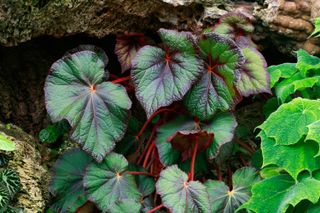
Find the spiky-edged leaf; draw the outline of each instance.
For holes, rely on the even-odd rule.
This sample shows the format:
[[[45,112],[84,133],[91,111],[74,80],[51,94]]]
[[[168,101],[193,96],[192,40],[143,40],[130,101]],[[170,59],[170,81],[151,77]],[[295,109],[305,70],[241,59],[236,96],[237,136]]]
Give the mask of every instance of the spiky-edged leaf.
[[[13,141],[9,139],[5,136],[4,135],[0,134],[0,150],[7,151],[14,151],[15,149],[15,143]]]
[[[282,63],[284,64],[270,66],[268,67],[268,71],[270,75],[270,87],[273,88],[276,83],[282,78],[286,79],[289,78],[297,72],[299,71],[296,68],[296,64],[294,63]]]
[[[167,106],[174,102],[182,99],[183,97],[202,73],[201,67],[202,63],[196,56],[193,49],[193,43],[189,39],[190,33],[182,32],[181,33],[171,30],[160,29],[159,32],[160,36],[167,47],[166,51],[157,47],[149,46],[145,46],[139,50],[136,57],[133,61],[132,70],[132,79],[136,88],[136,96],[144,108],[148,117],[150,117],[155,111],[161,107]]]
[[[115,49],[115,53],[117,54],[121,67],[122,73],[130,69],[132,61],[135,57],[139,49],[144,45],[145,41],[144,35],[142,34],[127,34],[129,35],[125,35],[117,36],[116,41]]]
[[[161,197],[163,204],[174,213],[184,213],[188,212],[201,213],[211,212],[209,197],[206,188],[203,184],[198,181],[188,181],[188,176],[175,165],[168,167],[160,173],[160,177],[156,184],[156,188]]]
[[[267,70],[267,64],[264,58],[256,49],[248,47],[242,47],[241,50],[245,59],[245,62],[240,70],[241,76],[240,80],[237,82],[236,86],[238,90],[243,96],[247,96],[264,92],[271,93],[269,83],[269,74]]]
[[[320,196],[320,181],[311,177],[305,177],[301,180],[297,182],[288,175],[284,174],[282,175],[278,175],[264,180],[254,185],[252,189],[252,196],[248,202],[244,204],[241,208],[245,208],[252,211],[262,213],[285,213],[289,206],[295,206],[303,200],[308,200],[315,204],[319,200]]]
[[[60,212],[75,212],[76,210],[87,202],[88,198],[83,186],[83,178],[85,170],[88,165],[93,159],[83,151],[79,149],[74,149],[66,152],[58,159],[54,165],[52,170],[53,174],[51,184],[50,182],[49,190],[52,194],[56,196],[53,203],[52,208]]]
[[[239,78],[239,73],[238,69],[242,66],[244,59],[240,50],[235,43],[231,40],[214,33],[207,33],[204,39],[200,40],[199,45],[202,58],[205,60],[205,64],[203,68],[203,77],[193,86],[184,99],[184,104],[189,111],[200,119],[203,120],[207,120],[213,117],[213,116],[218,110],[225,111],[229,110],[235,106],[241,98],[235,88],[235,84]]]
[[[220,113],[215,116],[211,121],[202,127],[205,130],[210,133],[213,133],[214,135],[213,141],[210,146],[207,150],[207,154],[208,158],[212,160],[213,159],[217,157],[219,153],[222,146],[223,145],[229,142],[233,139],[235,130],[236,126],[237,128],[237,123],[235,118],[233,114],[229,113]]]
[[[265,122],[258,127],[265,132],[267,136],[275,140],[276,144],[281,145],[289,145],[297,143],[303,136],[307,135],[308,131],[307,126],[316,121],[320,120],[320,100],[312,100],[297,98],[292,101],[288,103],[281,105],[276,112],[272,113]]]
[[[14,170],[12,169],[4,169],[0,174],[0,183],[5,185],[6,186],[11,197],[12,197],[19,191],[21,186],[19,174]]]
[[[237,208],[247,201],[248,201],[251,195],[251,189],[252,185],[261,180],[260,179],[255,169],[249,167],[245,167],[238,170],[233,174],[232,179],[233,186],[232,190],[223,182],[219,181],[211,180],[206,181],[204,185],[206,186],[209,194],[210,201],[212,204],[212,213],[218,213],[235,212]]]
[[[51,72],[46,80],[45,87],[45,99],[48,112],[54,123],[66,118],[72,127],[71,139],[82,145],[82,148],[87,151],[98,161],[102,161],[103,157],[113,149],[116,142],[120,140],[124,135],[131,106],[131,102],[124,88],[120,85],[114,84],[110,82],[104,82],[108,74],[105,70],[106,64],[97,53],[88,50],[84,50],[66,56],[54,63],[51,68]]]
[[[127,199],[125,199],[118,202],[117,202],[112,206],[110,208],[108,212],[113,213],[123,213],[127,212],[134,213],[140,213],[140,210],[142,206],[141,203],[135,200]]]
[[[267,137],[263,130],[258,134],[261,139],[261,146],[263,158],[263,167],[270,165],[276,165],[285,170],[295,179],[297,179],[300,172],[306,170],[310,172],[314,171],[320,168],[320,157],[315,157],[318,151],[318,146],[315,142],[311,141],[306,141],[308,142],[301,141],[293,145],[277,145],[273,139]]]
[[[113,205],[118,201],[122,201],[125,199],[131,199],[137,201],[142,197],[137,187],[134,176],[126,173],[125,172],[128,166],[128,163],[124,156],[114,153],[109,153],[101,163],[94,162],[89,165],[86,172],[84,179],[84,185],[87,190],[88,195],[90,200],[96,204],[101,210],[106,211]]]

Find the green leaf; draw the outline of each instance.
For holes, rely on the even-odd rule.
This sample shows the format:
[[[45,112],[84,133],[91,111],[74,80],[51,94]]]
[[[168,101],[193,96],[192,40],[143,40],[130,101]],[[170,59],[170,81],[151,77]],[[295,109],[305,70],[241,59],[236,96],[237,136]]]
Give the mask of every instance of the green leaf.
[[[297,143],[304,136],[308,133],[308,125],[320,119],[320,100],[312,100],[297,98],[292,101],[288,103],[281,105],[276,112],[272,113],[265,122],[258,127],[265,132],[267,136],[275,140],[276,144],[281,145],[289,145]]]
[[[278,98],[277,97],[273,97],[269,99],[268,100],[263,106],[263,113],[265,117],[265,118],[269,117],[270,114],[276,111],[281,104]]]
[[[5,184],[0,184],[0,210],[2,209],[6,209],[11,199],[11,196]]]
[[[56,196],[53,203],[52,208],[60,212],[75,212],[76,210],[87,202],[88,198],[83,186],[83,179],[86,168],[91,161],[92,163],[92,158],[83,151],[77,148],[78,149],[73,149],[66,152],[57,160],[53,167],[52,172],[52,180],[49,187],[49,191]]]
[[[57,141],[59,137],[63,136],[69,129],[69,126],[67,121],[65,120],[63,120],[59,122],[52,125],[47,126],[46,128],[41,130],[39,134],[39,138],[41,142],[46,143],[53,143]]]
[[[203,69],[203,76],[191,89],[184,98],[184,104],[189,111],[200,119],[205,120],[211,119],[218,110],[225,111],[232,109],[240,100],[240,96],[235,88],[235,84],[241,75],[238,70],[242,65],[244,61],[243,55],[242,55],[240,50],[235,43],[231,40],[214,33],[205,34],[205,39],[200,40],[199,44],[201,56],[205,62]]]
[[[251,95],[265,92],[267,93],[271,93],[270,89],[269,80],[269,74],[267,70],[267,64],[263,56],[256,49],[249,47],[242,47],[241,50],[245,59],[245,62],[240,70],[241,76],[240,80],[237,82],[236,86],[239,91],[243,96],[247,96]]]
[[[245,208],[252,211],[262,213],[285,213],[289,206],[295,206],[303,200],[310,200],[313,204],[317,202],[320,196],[320,181],[317,180],[311,177],[304,177],[300,182],[296,182],[288,175],[279,175],[264,180],[254,185],[252,189],[252,196],[248,202],[244,204],[241,208]]]
[[[127,212],[134,213],[140,213],[140,210],[142,206],[141,203],[135,200],[127,199],[125,199],[118,202],[117,202],[111,207],[110,208],[108,212],[113,213],[123,213]]]
[[[304,76],[305,77],[313,73],[309,73],[312,71],[319,73],[317,74],[320,74],[320,58],[310,55],[309,53],[302,49],[301,49],[297,51],[297,56],[298,62],[297,60],[296,68],[299,69]]]
[[[320,145],[320,120],[316,121],[307,126],[308,128],[308,132],[307,136],[305,140],[312,140],[319,143],[319,147]],[[320,148],[317,155],[318,157],[320,154]]]
[[[276,165],[285,170],[295,179],[297,179],[300,172],[306,170],[310,173],[320,168],[320,158],[315,156],[317,153],[318,147],[316,143],[312,141],[306,141],[308,142],[301,141],[293,145],[277,145],[273,139],[267,137],[263,130],[258,134],[261,139],[261,146],[263,158],[263,167],[270,165]]]
[[[0,153],[0,167],[3,167],[7,165],[10,159],[11,158],[7,155],[3,153]]]
[[[317,17],[315,21],[315,28],[313,32],[309,37],[316,37],[316,38],[320,36],[319,32],[320,34],[320,17]]]
[[[160,29],[159,32],[160,36],[165,44],[168,48],[164,50],[160,48],[151,46],[145,46],[139,50],[132,64],[132,79],[136,89],[136,96],[144,108],[148,117],[149,117],[158,109],[162,107],[168,106],[174,102],[182,99],[183,97],[202,73],[201,62],[196,56],[193,49],[193,43],[189,39],[190,33],[183,32],[179,33],[175,31]]]
[[[203,184],[198,181],[188,181],[188,176],[184,172],[179,169],[177,165],[172,166],[168,167],[160,173],[160,177],[156,184],[157,193],[160,194],[164,206],[174,213],[199,212],[205,213],[207,212],[211,212],[211,209],[209,201],[209,197],[206,188]]]
[[[209,180],[205,182],[205,187],[206,185],[209,195],[210,201],[212,204],[212,213],[216,213],[235,212],[238,207],[247,201],[248,201],[251,195],[251,189],[252,185],[261,180],[257,174],[255,169],[249,167],[245,167],[238,170],[233,174],[232,179],[233,186],[232,190],[223,182],[219,181]]]
[[[296,68],[296,64],[294,63],[282,63],[284,64],[270,66],[268,67],[268,71],[270,74],[270,87],[272,88],[274,87],[276,83],[278,83],[281,78],[287,79],[294,75],[294,74],[298,72],[298,71]]]
[[[54,63],[51,68],[51,72],[47,78],[45,85],[45,100],[48,112],[54,123],[66,118],[72,127],[71,139],[82,145],[83,150],[88,152],[100,163],[106,154],[112,151],[117,141],[121,140],[125,132],[129,115],[129,110],[131,107],[131,102],[123,86],[104,81],[108,76],[108,72],[105,72],[106,63],[101,59],[107,56],[102,57],[101,53],[97,53],[88,50],[84,50],[66,56]]]
[[[1,134],[0,135],[0,150],[7,151],[14,151],[16,147],[15,148],[15,143],[11,140],[9,139],[5,136]]]
[[[6,186],[11,197],[15,197],[13,196],[19,191],[21,186],[19,174],[14,170],[12,169],[4,169],[0,174],[0,184],[4,184]]]
[[[124,156],[114,153],[109,153],[106,157],[101,163],[94,162],[89,165],[86,173],[84,179],[84,185],[87,190],[89,196],[89,200],[95,203],[102,211],[106,211],[118,201],[122,201],[126,199],[131,199],[136,201],[140,201],[141,195],[137,187],[134,176],[126,173],[125,172],[128,166],[128,163]]]
[[[203,129],[210,133],[213,133],[214,135],[213,141],[210,146],[207,150],[207,155],[210,160],[211,160],[217,157],[223,145],[229,142],[233,139],[236,127],[237,127],[237,123],[235,118],[233,114],[231,113],[219,113],[210,121],[206,125],[202,126],[202,130]]]
[[[149,195],[154,192],[155,188],[155,181],[153,177],[142,175],[135,175],[135,179],[138,186],[138,188],[143,197],[145,197]],[[143,172],[147,172],[144,168],[139,166],[129,164],[128,170],[133,171]]]

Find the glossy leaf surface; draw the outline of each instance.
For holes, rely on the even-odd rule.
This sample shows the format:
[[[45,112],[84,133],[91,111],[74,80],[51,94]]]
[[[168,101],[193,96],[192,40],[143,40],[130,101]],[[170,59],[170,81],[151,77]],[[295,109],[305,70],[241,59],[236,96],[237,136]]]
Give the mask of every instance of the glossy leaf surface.
[[[106,64],[99,54],[88,50],[85,50],[68,55],[54,63],[51,68],[51,72],[47,78],[45,85],[45,99],[48,113],[53,121],[57,122],[63,119],[67,119],[72,128],[71,139],[82,145],[83,149],[91,154],[97,161],[101,161],[106,154],[112,151],[116,142],[122,138],[125,132],[127,124],[131,102],[124,88],[120,85],[109,82],[103,82],[106,78],[105,70]]]

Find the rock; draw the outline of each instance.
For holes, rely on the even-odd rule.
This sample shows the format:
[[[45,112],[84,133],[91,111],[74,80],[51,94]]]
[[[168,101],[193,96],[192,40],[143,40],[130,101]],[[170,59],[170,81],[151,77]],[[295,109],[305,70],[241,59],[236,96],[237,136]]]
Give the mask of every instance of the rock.
[[[48,188],[49,178],[49,174],[47,170],[41,165],[41,157],[39,151],[37,150],[35,140],[29,135],[24,132],[19,128],[13,125],[10,125],[10,128],[6,128],[6,126],[0,123],[0,133],[10,137],[10,139],[14,141],[16,145],[16,151],[11,152],[12,156],[12,160],[10,160],[8,166],[14,169],[19,173],[20,179],[22,186],[20,192],[16,196],[17,203],[16,201],[13,206],[23,209],[23,212],[28,213],[32,213],[43,212],[46,206],[47,202],[49,198]]]

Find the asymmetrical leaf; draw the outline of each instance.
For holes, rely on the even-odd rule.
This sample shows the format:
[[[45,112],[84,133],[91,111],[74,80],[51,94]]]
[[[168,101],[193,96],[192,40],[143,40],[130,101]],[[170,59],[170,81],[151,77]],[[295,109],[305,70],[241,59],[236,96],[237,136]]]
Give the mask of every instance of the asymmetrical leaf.
[[[289,145],[297,143],[303,136],[307,135],[308,131],[307,126],[312,123],[320,119],[320,100],[313,100],[297,98],[286,104],[281,105],[276,112],[272,113],[265,122],[258,127],[266,133],[267,137],[272,138],[279,145]]]
[[[300,182],[296,182],[288,175],[278,175],[264,180],[254,185],[252,189],[252,198],[240,208],[245,208],[255,212],[264,213],[285,213],[289,206],[295,206],[303,200],[308,200],[315,204],[319,200],[320,196],[320,181],[315,179],[311,177],[304,177]]]
[[[66,56],[54,63],[51,68],[51,72],[46,80],[45,87],[45,99],[48,112],[54,123],[66,118],[72,127],[71,139],[82,145],[82,148],[90,153],[99,163],[107,153],[111,152],[115,145],[115,142],[119,141],[124,135],[131,106],[131,102],[124,88],[120,85],[104,81],[108,76],[108,72],[105,72],[106,63],[103,61],[101,53],[96,53],[88,50],[84,50]]]
[[[66,152],[57,160],[53,167],[53,177],[49,187],[49,191],[56,196],[52,208],[60,212],[75,212],[76,210],[87,202],[88,198],[83,186],[83,179],[86,168],[91,161],[92,163],[92,158],[83,151],[79,149],[74,149]]]
[[[9,139],[5,136],[4,135],[0,134],[0,150],[7,151],[14,151],[15,149],[15,143],[13,141]]]
[[[237,90],[235,88],[235,84],[239,79],[240,75],[238,70],[242,65],[244,61],[243,55],[242,55],[240,50],[235,43],[231,40],[214,33],[205,34],[205,39],[200,40],[199,45],[202,58],[205,60],[205,64],[203,68],[203,77],[193,86],[184,99],[184,104],[189,111],[200,119],[203,120],[207,120],[213,117],[213,116],[218,110],[225,111],[229,110],[235,106],[240,101],[240,97]]]
[[[202,65],[201,61],[197,58],[193,48],[193,43],[189,40],[190,33],[183,32],[179,33],[175,31],[160,29],[159,34],[167,48],[164,50],[160,48],[151,46],[145,46],[139,50],[132,64],[132,79],[135,85],[137,98],[144,108],[148,117],[149,117],[158,109],[169,105],[176,101],[181,100],[194,83],[202,73],[201,65]]]
[[[125,173],[128,167],[128,163],[124,156],[114,153],[109,153],[106,157],[101,163],[92,162],[87,168],[86,173],[84,177],[84,185],[89,196],[89,200],[95,203],[102,211],[106,211],[117,202],[125,201],[123,200],[128,199],[139,201],[142,196],[138,190],[135,180],[135,176]]]
[[[10,169],[6,169],[2,171],[1,170],[0,177],[0,184],[4,184],[6,186],[9,193],[11,197],[12,197],[19,191],[21,186],[19,174],[14,170]]]
[[[245,62],[240,70],[241,76],[240,80],[237,82],[236,86],[239,92],[244,96],[248,96],[254,94],[263,93],[261,92],[271,93],[269,83],[269,74],[267,70],[267,64],[264,58],[257,50],[250,47],[242,47],[241,50],[245,59]]]
[[[209,197],[206,188],[203,184],[198,181],[188,181],[188,176],[175,165],[168,167],[160,173],[160,177],[156,185],[157,192],[160,194],[164,206],[174,213],[184,213],[188,212],[197,213],[202,213],[211,212]]]
[[[295,179],[297,179],[299,174],[303,171],[307,170],[310,173],[320,168],[320,157],[315,157],[317,154],[318,147],[316,143],[312,141],[306,141],[308,142],[301,141],[295,144],[291,145],[277,145],[273,139],[267,137],[265,133],[262,131],[258,134],[261,139],[261,146],[263,158],[263,167],[270,165],[276,165],[285,170]]]
[[[320,17],[318,17],[317,19],[316,17],[315,24],[315,28],[313,32],[310,36],[311,37],[316,37],[316,38],[320,36]]]
[[[235,118],[233,114],[229,113],[221,113],[219,114],[218,114],[207,124],[202,127],[205,130],[210,133],[213,133],[214,135],[213,141],[210,146],[207,150],[207,155],[210,160],[216,158],[221,150],[221,148],[224,144],[228,143],[233,139],[236,127],[237,127],[237,123]]]
[[[117,36],[116,40],[115,51],[117,55],[121,65],[122,73],[130,69],[132,61],[135,57],[139,49],[144,45],[145,41],[144,35],[142,34],[129,34],[127,35]]]
[[[255,169],[249,167],[245,167],[238,170],[233,174],[232,179],[233,187],[231,191],[228,186],[222,181],[209,180],[205,182],[205,185],[209,194],[210,201],[212,205],[212,213],[231,213],[236,211],[236,209],[244,203],[248,201],[251,195],[251,189],[252,185],[261,180],[260,179]]]

